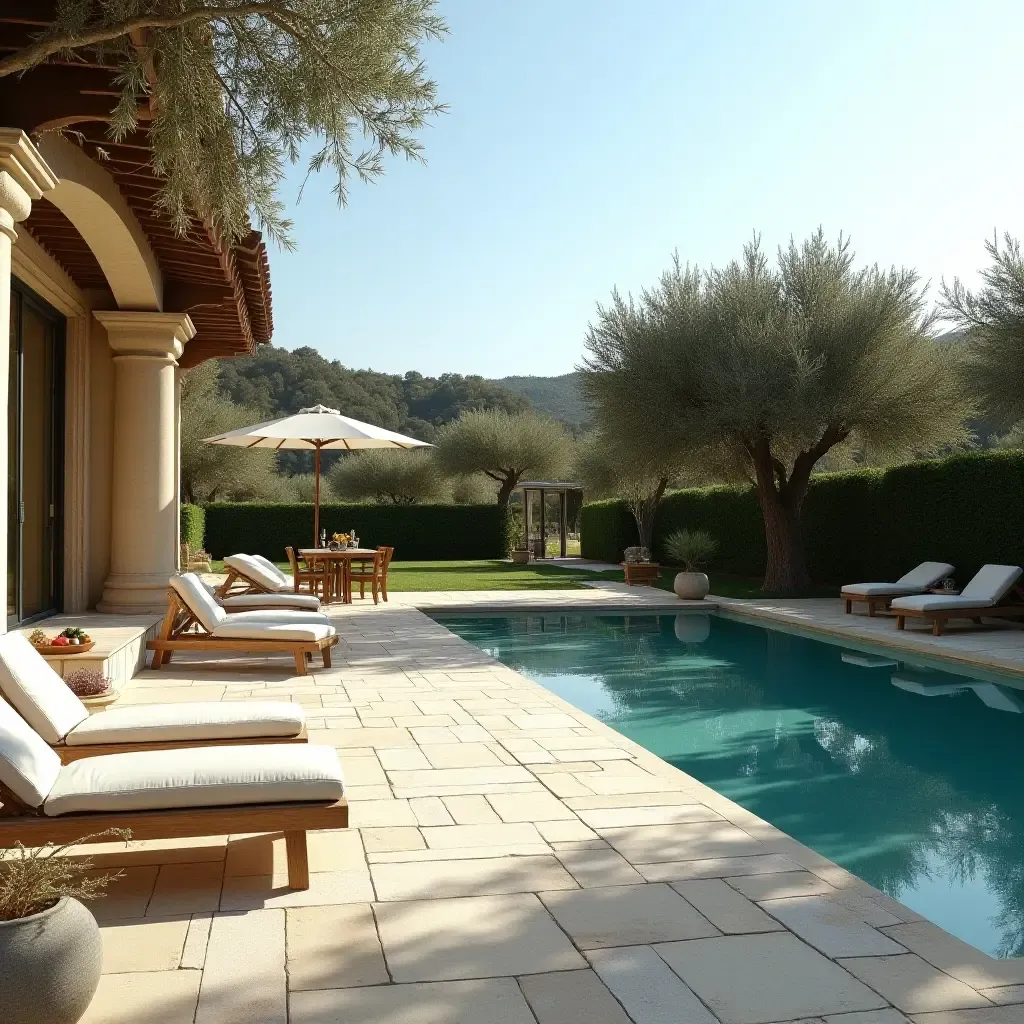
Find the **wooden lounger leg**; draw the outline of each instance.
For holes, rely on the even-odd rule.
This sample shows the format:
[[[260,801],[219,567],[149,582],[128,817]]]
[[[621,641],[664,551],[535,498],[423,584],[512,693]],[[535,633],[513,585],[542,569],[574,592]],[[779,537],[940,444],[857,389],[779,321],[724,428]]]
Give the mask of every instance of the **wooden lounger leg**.
[[[942,630],[943,620],[939,618],[935,618],[933,622],[933,626],[932,631],[934,636],[938,637],[942,635]]]
[[[331,650],[329,646],[325,646],[322,650],[323,665],[325,669],[329,669],[332,667],[331,658]]]
[[[289,885],[291,889],[307,890],[310,884],[309,877],[307,841],[307,835],[305,831],[285,831],[286,854]]]
[[[874,601],[869,599],[867,603],[868,605],[868,617],[874,617],[876,608]]]
[[[845,601],[845,614],[852,614],[852,600],[848,598]],[[387,600],[386,593],[385,591],[385,600]]]
[[[905,617],[901,615],[897,615],[897,629],[904,630],[905,626]]]
[[[307,675],[306,658],[306,651],[296,651],[294,657],[296,672],[297,675],[303,676]]]

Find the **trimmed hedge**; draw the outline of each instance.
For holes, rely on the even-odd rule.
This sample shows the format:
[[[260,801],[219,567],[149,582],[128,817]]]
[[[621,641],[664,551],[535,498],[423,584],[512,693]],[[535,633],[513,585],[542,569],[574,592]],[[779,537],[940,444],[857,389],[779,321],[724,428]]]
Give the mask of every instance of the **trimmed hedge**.
[[[1024,565],[1024,531],[1020,528],[1024,504],[1024,451],[984,451],[886,469],[815,475],[809,487],[802,518],[809,570],[813,579],[821,583],[895,579],[923,560],[944,560],[956,566],[956,579],[963,585],[985,562]],[[751,577],[763,575],[766,558],[763,524],[753,487],[717,486],[669,493],[658,510],[653,539],[654,557],[663,557],[662,542],[669,533],[685,527],[707,529],[720,545],[710,568]],[[585,504],[582,514],[582,550],[584,557],[620,562],[623,548],[637,542],[634,522],[623,502],[608,501]]]
[[[513,526],[510,508],[491,505],[322,504],[319,523],[329,533],[355,531],[364,546],[390,545],[394,547],[396,560],[496,559],[506,557],[511,547]],[[313,533],[313,508],[312,504],[213,503],[206,506],[206,547],[215,559],[241,551],[281,561],[285,558],[284,546],[309,547]]]
[[[192,551],[202,550],[205,542],[205,512],[201,506],[187,503],[182,503],[180,507],[180,531],[182,543],[187,543]]]

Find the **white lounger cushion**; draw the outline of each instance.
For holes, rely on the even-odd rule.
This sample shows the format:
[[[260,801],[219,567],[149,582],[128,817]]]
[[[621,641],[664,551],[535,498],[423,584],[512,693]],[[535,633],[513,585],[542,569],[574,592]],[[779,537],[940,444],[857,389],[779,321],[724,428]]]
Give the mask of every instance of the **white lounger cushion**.
[[[239,621],[245,616],[259,613],[240,613],[242,614],[229,616],[227,621],[217,626],[211,636],[220,639],[240,639],[276,641],[289,640],[315,642],[334,635],[336,630],[330,625],[300,620],[284,623],[280,619],[267,622],[247,622]]]
[[[285,587],[289,590],[294,590],[294,576],[285,573],[269,559],[258,554],[248,556],[253,562],[263,566],[270,573],[276,576]]]
[[[170,585],[207,632],[214,634],[220,625],[230,622],[236,624],[306,624],[329,625],[330,620],[325,614],[311,611],[278,609],[258,610],[228,614],[217,602],[196,574],[186,573],[169,578]],[[224,633],[218,635],[232,635]]]
[[[307,594],[286,593],[260,594],[249,593],[220,599],[221,606],[230,613],[256,609],[300,610],[320,612],[320,601],[315,595]]]
[[[60,758],[11,706],[0,699],[0,782],[24,803],[33,808],[40,807],[54,784],[61,770]]]
[[[42,808],[47,817],[86,812],[126,812],[180,808],[299,802],[333,802],[344,796],[342,769],[335,749],[327,746],[294,744],[286,745],[232,746],[163,751],[121,753],[81,759],[61,768]]]
[[[989,564],[981,569],[959,595],[926,595],[898,598],[891,603],[892,610],[929,611],[955,610],[961,608],[981,608],[996,606],[1023,573],[1021,567]]]
[[[916,594],[933,587],[946,576],[953,572],[954,567],[948,563],[932,562],[923,562],[894,583],[877,582],[847,585],[842,588],[842,593],[868,597],[875,596],[892,596]]]
[[[224,559],[225,566],[236,571],[253,582],[272,592],[291,589],[290,583],[287,587],[283,576],[275,566],[264,564],[269,560],[259,560],[254,556],[241,553],[229,556]]]
[[[291,702],[247,701],[212,702],[205,702],[152,705],[131,705],[102,711],[88,718],[66,736],[68,746],[103,744],[240,739],[259,737],[293,737],[301,733],[305,723],[304,711],[300,705]]]
[[[31,644],[25,636],[19,633],[8,633],[0,638],[0,692],[47,744],[58,744],[73,729],[89,717],[86,707]]]

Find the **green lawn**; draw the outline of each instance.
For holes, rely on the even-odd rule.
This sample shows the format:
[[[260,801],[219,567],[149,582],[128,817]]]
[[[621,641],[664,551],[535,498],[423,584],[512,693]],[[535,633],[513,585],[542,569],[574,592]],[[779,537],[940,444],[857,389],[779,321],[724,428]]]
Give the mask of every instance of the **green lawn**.
[[[499,560],[482,561],[393,561],[390,568],[388,584],[390,592],[417,591],[530,590],[581,589],[586,581],[608,580],[622,582],[624,577],[621,570],[597,573],[579,569],[559,568],[553,565],[535,562],[523,566]],[[743,598],[761,598],[787,596],[762,592],[760,580],[726,574],[711,573],[711,592],[724,597]],[[664,566],[654,586],[671,592],[676,569]],[[838,587],[831,585],[814,587],[800,597],[836,596]],[[224,572],[223,563],[215,560],[212,564],[213,572]],[[288,563],[277,563],[283,571],[290,572]]]

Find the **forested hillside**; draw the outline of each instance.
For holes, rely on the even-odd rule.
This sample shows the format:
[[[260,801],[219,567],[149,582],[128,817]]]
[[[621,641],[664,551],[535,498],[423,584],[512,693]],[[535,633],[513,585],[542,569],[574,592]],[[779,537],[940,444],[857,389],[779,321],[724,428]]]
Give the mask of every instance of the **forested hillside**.
[[[592,418],[591,412],[580,393],[578,386],[578,374],[574,372],[552,377],[528,376],[511,376],[493,381],[499,386],[525,396],[534,408],[566,423],[576,433],[589,425]]]
[[[348,368],[336,360],[328,360],[308,346],[291,351],[266,345],[253,357],[222,360],[219,372],[220,389],[235,402],[261,412],[268,420],[318,403],[340,410],[346,415],[432,442],[439,426],[472,409],[502,409],[513,413],[530,407],[527,398],[482,377],[445,374],[436,379],[411,371],[402,376]]]

